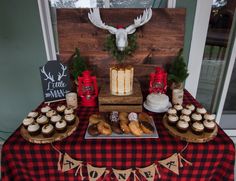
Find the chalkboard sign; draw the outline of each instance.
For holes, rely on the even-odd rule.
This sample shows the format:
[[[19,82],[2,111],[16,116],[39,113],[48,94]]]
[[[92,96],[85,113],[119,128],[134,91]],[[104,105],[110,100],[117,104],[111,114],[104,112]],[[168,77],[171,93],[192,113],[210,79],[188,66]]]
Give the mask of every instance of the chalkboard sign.
[[[58,61],[48,61],[45,65],[40,67],[40,72],[43,90],[44,96],[44,100],[47,101],[52,101],[60,99],[64,99],[66,94],[71,90],[69,75],[67,66],[63,64]]]

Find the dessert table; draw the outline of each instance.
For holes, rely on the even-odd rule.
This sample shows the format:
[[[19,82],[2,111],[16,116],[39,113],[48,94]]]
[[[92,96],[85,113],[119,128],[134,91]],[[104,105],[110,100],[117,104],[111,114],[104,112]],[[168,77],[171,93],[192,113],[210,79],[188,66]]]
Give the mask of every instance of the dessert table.
[[[113,168],[121,170],[138,167],[145,167],[150,165],[156,163],[161,176],[161,180],[225,180],[229,181],[234,179],[234,173],[235,151],[234,145],[231,139],[219,128],[218,134],[212,141],[205,143],[189,143],[186,148],[181,155],[187,160],[192,163],[192,166],[183,162],[183,167],[179,169],[179,175],[174,173],[160,165],[158,161],[169,157],[175,153],[179,153],[186,145],[186,142],[178,140],[170,135],[164,127],[162,122],[163,114],[152,113],[147,111],[154,119],[159,136],[158,140],[153,138],[143,139],[139,138],[135,139],[94,139],[86,140],[84,137],[88,124],[88,119],[91,114],[98,112],[98,108],[79,107],[76,111],[80,121],[77,130],[70,136],[58,142],[54,142],[52,145],[63,153],[66,153],[75,159],[83,161],[83,165],[90,164],[96,167],[106,167],[109,171]],[[2,154],[2,180],[82,180],[79,175],[75,176],[75,170],[70,170],[66,172],[59,171],[57,163],[59,155],[57,151],[53,149],[51,144],[36,144],[30,143],[23,139],[20,133],[20,129],[17,129],[8,139],[3,145]],[[191,103],[199,107],[199,103],[185,90],[184,100],[184,104]],[[110,171],[103,180],[116,180],[114,174]],[[84,180],[88,180],[87,167],[83,167]],[[142,175],[138,175],[140,180],[145,180]],[[133,174],[128,180],[134,180]],[[157,173],[154,180],[158,180]]]

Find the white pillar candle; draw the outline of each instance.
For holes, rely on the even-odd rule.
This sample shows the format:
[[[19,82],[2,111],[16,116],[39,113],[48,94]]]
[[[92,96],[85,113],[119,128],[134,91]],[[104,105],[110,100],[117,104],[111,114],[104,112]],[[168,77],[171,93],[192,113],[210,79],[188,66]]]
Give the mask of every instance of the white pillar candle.
[[[182,105],[183,101],[183,97],[184,93],[183,89],[173,89],[172,92],[172,103],[174,104],[178,104]]]
[[[69,92],[71,93],[66,94],[66,99],[67,107],[72,107],[70,108],[76,109],[78,106],[77,94],[73,92]]]

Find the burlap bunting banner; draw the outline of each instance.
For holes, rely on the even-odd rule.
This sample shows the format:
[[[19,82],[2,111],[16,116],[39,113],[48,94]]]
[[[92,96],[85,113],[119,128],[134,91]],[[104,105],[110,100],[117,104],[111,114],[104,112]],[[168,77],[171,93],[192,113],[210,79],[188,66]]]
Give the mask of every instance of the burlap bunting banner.
[[[154,163],[151,165],[146,167],[133,169],[132,168],[124,170],[119,170],[112,168],[112,170],[115,176],[118,181],[127,181],[130,177],[132,173],[133,175],[133,180],[140,180],[136,172],[137,171],[148,181],[154,181],[155,179],[156,174],[157,172],[159,178],[161,178],[161,176],[156,164]],[[54,146],[51,144],[53,149],[57,151],[59,155],[57,166],[58,166],[58,170],[64,172],[71,170],[77,167],[75,174],[76,177],[78,172],[79,172],[82,180],[84,180],[84,178],[82,172],[83,162],[75,159],[71,158],[67,153],[63,154]],[[180,168],[184,167],[183,166],[182,160],[183,161],[189,165],[192,165],[192,163],[185,159],[181,154],[187,147],[188,143],[187,144],[182,150],[180,153],[175,153],[169,157],[163,160],[158,161],[159,164],[178,175],[179,175],[179,168]],[[105,168],[107,167],[95,167],[89,164],[86,165],[87,169],[88,177],[89,181],[97,181],[102,175],[104,180],[107,175],[108,175],[110,171]],[[61,164],[62,161],[62,166]]]

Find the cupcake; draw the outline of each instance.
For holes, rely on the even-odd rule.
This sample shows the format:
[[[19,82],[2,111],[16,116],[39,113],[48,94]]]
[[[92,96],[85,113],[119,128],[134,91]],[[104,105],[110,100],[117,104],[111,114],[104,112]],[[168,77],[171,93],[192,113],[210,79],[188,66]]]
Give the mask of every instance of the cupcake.
[[[33,123],[29,125],[27,129],[28,133],[32,136],[36,136],[36,135],[40,134],[40,127],[38,123],[34,122]]]
[[[177,123],[178,119],[179,119],[177,115],[169,115],[168,117],[168,121],[169,125],[173,126]]]
[[[175,104],[177,105],[174,105],[174,107],[176,110],[178,115],[180,115],[183,108],[183,106],[179,104]]]
[[[33,118],[25,118],[22,123],[25,128],[26,128],[31,124],[35,121],[34,120]]]
[[[189,123],[183,120],[179,120],[176,125],[178,131],[182,133],[188,132],[187,131],[189,127]]]
[[[216,115],[207,113],[204,115],[204,119],[207,120],[214,121],[215,120],[215,116]]]
[[[47,112],[51,110],[52,109],[48,106],[45,106],[41,108],[41,113],[46,115]]]
[[[64,115],[66,116],[64,117],[68,125],[73,125],[75,121],[75,115],[73,114],[66,114],[68,115]]]
[[[44,137],[48,138],[52,136],[53,136],[54,132],[54,128],[52,124],[47,124],[43,126],[42,129],[42,133]]]
[[[71,108],[66,108],[64,111],[65,116],[66,115],[69,114],[73,114],[74,112],[75,111]]]
[[[186,108],[184,108],[184,110],[183,108],[181,112],[183,115],[190,116],[191,112],[192,111]]]
[[[201,121],[202,119],[202,118],[201,114],[197,113],[193,113],[191,116],[192,120],[195,121]]]
[[[216,125],[215,121],[208,120],[204,120],[203,122],[204,128],[205,126],[205,131],[208,132],[213,132],[216,126]]]
[[[52,116],[50,120],[50,122],[54,125],[62,119],[62,117],[58,114],[53,116]]]
[[[63,113],[64,115],[64,109],[65,111],[66,107],[65,105],[58,105],[57,108],[57,112],[62,115]]]
[[[57,122],[56,121],[55,128],[59,133],[64,133],[67,129],[67,124],[65,120],[61,120]]]
[[[204,131],[204,125],[202,123],[198,122],[194,122],[191,126],[192,132],[197,135],[201,135]]]
[[[40,126],[44,125],[48,123],[48,118],[44,115],[40,115],[36,120],[36,121]]]
[[[203,115],[207,113],[206,109],[202,107],[203,108],[198,107],[196,110],[196,112]]]
[[[32,111],[33,112],[29,112],[27,116],[28,118],[32,118],[36,119],[39,114],[40,113],[36,112]]]
[[[54,110],[51,110],[47,112],[46,115],[46,116],[50,118],[58,113]]]
[[[190,110],[191,110],[192,113],[195,109],[195,106],[192,104],[187,104],[185,107]]]
[[[177,114],[177,110],[174,108],[169,108],[167,112],[169,115],[176,115]]]
[[[187,121],[185,122],[190,122],[191,121],[190,117],[185,115],[181,115],[180,118],[182,120]]]

